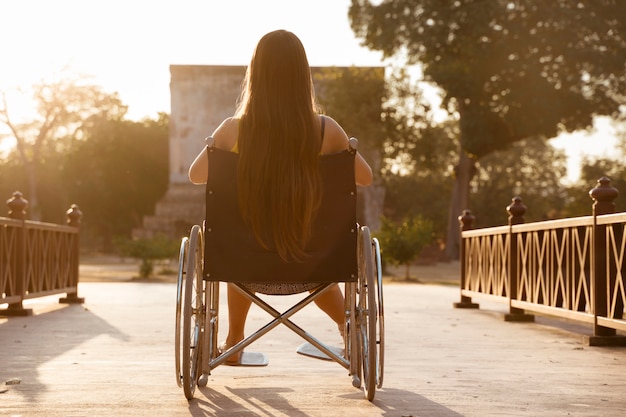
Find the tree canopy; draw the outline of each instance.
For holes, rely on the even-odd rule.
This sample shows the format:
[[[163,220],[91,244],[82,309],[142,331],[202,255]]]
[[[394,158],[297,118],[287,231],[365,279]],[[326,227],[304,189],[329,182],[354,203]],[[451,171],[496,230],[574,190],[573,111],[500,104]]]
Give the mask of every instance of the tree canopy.
[[[478,158],[515,141],[534,136],[555,137],[561,129],[571,131],[590,127],[594,115],[617,115],[626,98],[626,2],[614,1],[582,2],[578,0],[555,0],[543,2],[532,0],[387,0],[374,7],[366,0],[352,0],[350,15],[353,29],[368,47],[381,51],[387,56],[402,54],[409,64],[422,64],[425,79],[439,85],[445,92],[444,102],[448,109],[460,113],[465,137],[463,149]]]
[[[510,204],[513,197],[520,196],[527,209],[524,217],[526,221],[539,221],[560,217],[567,203],[566,187],[561,181],[566,171],[566,160],[564,152],[553,147],[547,142],[538,138],[517,141],[508,150],[496,151],[481,159],[477,165],[477,173],[471,183],[473,203],[472,211],[476,218],[473,226],[486,227],[502,225],[507,223],[508,214],[505,209]]]
[[[78,203],[84,213],[83,226],[88,238],[96,236],[95,243],[107,250],[112,248],[113,238],[117,236],[129,236],[132,229],[141,225],[143,216],[154,212],[154,204],[167,192],[168,182],[168,132],[169,116],[160,113],[158,120],[146,120],[139,122],[124,120],[110,120],[105,118],[94,120],[92,124],[84,133],[85,139],[77,143],[66,153],[63,174],[68,195],[71,200]]]

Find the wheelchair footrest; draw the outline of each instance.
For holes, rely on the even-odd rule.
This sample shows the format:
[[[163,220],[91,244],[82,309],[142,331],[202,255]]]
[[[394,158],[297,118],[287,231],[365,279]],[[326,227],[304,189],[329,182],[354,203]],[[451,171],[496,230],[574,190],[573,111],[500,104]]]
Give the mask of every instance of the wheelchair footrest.
[[[268,366],[269,362],[268,357],[264,353],[258,352],[250,352],[244,351],[241,356],[241,362],[236,366],[246,366],[253,367],[264,366]]]
[[[329,360],[333,360],[323,352],[310,343],[306,342],[299,346],[296,353],[306,356],[318,359],[331,361]],[[345,356],[344,355],[344,349],[339,347],[327,346],[329,350],[341,357]]]

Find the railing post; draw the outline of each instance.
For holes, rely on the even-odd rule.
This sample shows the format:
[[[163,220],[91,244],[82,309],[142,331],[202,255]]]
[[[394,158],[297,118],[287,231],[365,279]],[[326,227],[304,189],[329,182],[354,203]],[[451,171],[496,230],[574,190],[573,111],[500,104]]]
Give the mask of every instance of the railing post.
[[[28,316],[33,314],[32,309],[25,309],[23,306],[23,300],[26,293],[25,277],[26,247],[26,228],[25,224],[26,218],[26,210],[28,207],[28,201],[24,199],[21,192],[17,191],[13,193],[13,197],[5,202],[9,208],[8,216],[13,219],[21,221],[22,225],[16,236],[16,259],[9,263],[13,265],[13,275],[15,278],[15,295],[19,295],[21,298],[19,302],[9,304],[7,308],[1,312],[3,316]]]
[[[509,244],[507,257],[508,269],[508,280],[509,290],[508,294],[509,302],[509,312],[504,317],[505,321],[527,322],[534,321],[534,315],[526,314],[524,310],[512,306],[511,300],[517,300],[518,278],[518,248],[517,236],[512,230],[514,225],[523,224],[525,220],[524,215],[528,209],[523,203],[521,197],[514,196],[510,205],[505,208],[509,215],[508,219],[509,229]]]
[[[610,179],[604,176],[597,181],[597,185],[589,192],[590,197],[595,201],[592,206],[593,222],[593,243],[591,277],[591,286],[594,320],[594,329],[593,336],[590,340],[590,344],[595,345],[602,345],[608,342],[602,338],[612,337],[616,335],[617,330],[597,325],[597,316],[608,317],[608,292],[614,283],[615,277],[609,277],[606,262],[607,251],[606,236],[606,225],[597,225],[597,216],[614,213],[615,211],[615,205],[612,201],[618,196],[618,191],[610,185]]]
[[[462,295],[462,291],[465,287],[466,279],[466,246],[462,235],[464,230],[471,230],[475,219],[470,210],[464,210],[461,216],[458,217],[460,225],[460,268],[461,266],[460,289],[461,292],[460,301],[453,304],[454,308],[479,308],[478,303],[473,303],[471,298],[466,296]]]
[[[26,210],[28,206],[28,201],[24,199],[22,193],[18,191],[15,191],[12,196],[6,203],[9,208],[8,216],[13,219],[22,220],[26,220]]]
[[[82,213],[77,205],[73,204],[66,212],[67,224],[78,229],[73,241],[72,256],[72,277],[71,284],[77,288],[79,279],[80,240],[80,226],[82,217]],[[65,297],[59,298],[59,303],[72,304],[80,304],[85,302],[84,297],[78,297],[77,290],[74,292],[68,292]]]

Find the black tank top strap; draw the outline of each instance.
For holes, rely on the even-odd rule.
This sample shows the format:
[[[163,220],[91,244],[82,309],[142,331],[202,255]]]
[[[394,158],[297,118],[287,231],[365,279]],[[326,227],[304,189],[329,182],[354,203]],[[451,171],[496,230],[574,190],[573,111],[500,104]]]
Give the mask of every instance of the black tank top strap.
[[[325,117],[322,115],[320,115],[321,119],[321,135],[322,141],[324,137],[325,125]]]

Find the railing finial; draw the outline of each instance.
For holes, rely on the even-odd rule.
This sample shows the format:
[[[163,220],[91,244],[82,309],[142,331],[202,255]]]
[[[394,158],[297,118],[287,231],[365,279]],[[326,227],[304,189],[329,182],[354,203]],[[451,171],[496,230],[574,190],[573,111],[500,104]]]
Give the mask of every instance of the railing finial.
[[[79,227],[81,223],[82,215],[82,213],[77,204],[72,204],[70,208],[66,211],[67,223],[70,226]]]
[[[613,201],[618,195],[618,190],[610,185],[611,181],[609,177],[604,176],[597,180],[597,185],[591,190],[589,192],[590,197],[594,200],[592,207],[592,211],[594,215],[610,214],[615,212],[615,205]]]
[[[473,216],[470,210],[466,209],[462,211],[462,215],[458,216],[458,218],[461,228],[462,231],[468,230],[472,230],[474,219],[475,221],[475,216]]]
[[[524,223],[524,215],[526,212],[527,208],[522,202],[521,197],[517,196],[512,198],[512,203],[505,208],[509,214],[509,224],[511,225]]]
[[[9,208],[8,216],[13,219],[22,220],[26,220],[26,210],[29,204],[27,200],[23,198],[22,192],[15,191],[11,199],[7,200],[7,204]]]

